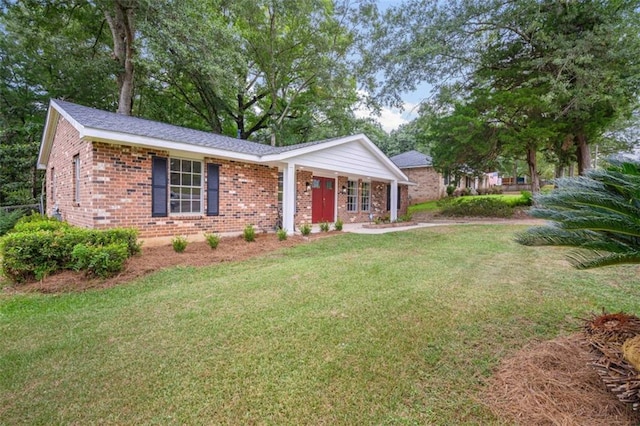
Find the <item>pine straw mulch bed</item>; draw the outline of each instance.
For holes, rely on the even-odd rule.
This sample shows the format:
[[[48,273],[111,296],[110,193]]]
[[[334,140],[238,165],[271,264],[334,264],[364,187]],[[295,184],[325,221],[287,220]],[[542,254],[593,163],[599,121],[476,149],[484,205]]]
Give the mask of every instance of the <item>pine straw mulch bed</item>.
[[[211,249],[206,242],[190,242],[183,253],[176,253],[170,244],[159,246],[142,247],[141,253],[128,259],[124,270],[116,276],[105,279],[86,277],[82,272],[65,271],[46,277],[42,281],[31,282],[15,285],[10,285],[6,281],[1,283],[5,293],[22,293],[29,292],[52,293],[77,292],[91,289],[108,288],[127,283],[135,279],[159,270],[175,266],[191,266],[198,267],[211,265],[223,262],[243,261],[250,258],[268,254],[283,248],[291,247],[311,241],[338,234],[337,230],[324,233],[318,233],[305,237],[298,235],[288,237],[286,241],[279,241],[275,233],[257,234],[255,242],[247,242],[241,237],[222,237],[217,249]]]
[[[505,421],[521,425],[561,425],[566,426],[637,425],[640,421],[638,413],[633,411],[630,405],[622,403],[605,387],[598,374],[589,364],[592,359],[583,334],[575,334],[570,336],[528,345],[511,357],[503,361],[481,396],[481,401],[487,405],[497,417]]]

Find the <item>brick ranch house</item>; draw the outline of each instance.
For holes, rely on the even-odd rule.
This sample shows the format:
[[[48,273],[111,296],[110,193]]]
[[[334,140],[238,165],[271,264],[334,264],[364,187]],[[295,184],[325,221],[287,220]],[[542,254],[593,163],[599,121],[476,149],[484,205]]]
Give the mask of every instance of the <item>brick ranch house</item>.
[[[438,200],[446,195],[446,186],[442,175],[434,169],[431,157],[416,150],[412,150],[397,155],[390,158],[393,163],[403,172],[414,185],[408,187],[408,202],[410,205],[432,200]]]
[[[330,222],[340,219],[345,223],[366,222],[373,217],[388,216],[393,220],[407,211],[409,178],[363,134],[283,147],[276,147],[99,110],[59,100],[51,100],[38,158],[38,168],[46,171],[46,214],[59,216],[70,224],[88,228],[132,227],[138,229],[141,238],[240,232],[250,224],[263,231],[273,231],[279,222],[290,235],[302,224]]]

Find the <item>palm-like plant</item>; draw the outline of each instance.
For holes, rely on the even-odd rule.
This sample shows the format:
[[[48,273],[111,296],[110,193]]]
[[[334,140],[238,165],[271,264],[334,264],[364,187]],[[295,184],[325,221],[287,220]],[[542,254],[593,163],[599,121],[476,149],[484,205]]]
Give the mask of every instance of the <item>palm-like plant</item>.
[[[549,225],[531,228],[515,237],[518,242],[525,245],[545,245],[574,247],[578,249],[569,255],[569,259],[574,266],[581,269],[626,263],[640,263],[640,163],[632,162],[612,162],[612,166],[607,169],[591,170],[584,176],[557,180],[557,189],[550,193],[536,198],[536,206],[529,212],[532,216],[550,221]]]

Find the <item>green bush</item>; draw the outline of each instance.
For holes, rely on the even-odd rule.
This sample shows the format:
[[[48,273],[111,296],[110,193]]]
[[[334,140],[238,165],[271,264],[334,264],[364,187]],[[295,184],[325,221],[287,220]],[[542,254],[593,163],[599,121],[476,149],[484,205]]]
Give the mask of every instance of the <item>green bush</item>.
[[[523,203],[527,206],[532,206],[533,204],[533,195],[531,191],[521,191],[521,198]]]
[[[188,244],[186,237],[182,236],[177,236],[172,239],[172,245],[175,252],[179,253],[183,253],[185,250]]]
[[[254,227],[250,224],[245,227],[245,228],[243,232],[243,236],[244,240],[248,242],[252,242],[255,241],[256,236],[256,232]]]
[[[399,216],[397,220],[399,222],[410,222],[412,219],[412,214],[408,212],[403,215]]]
[[[205,234],[205,238],[208,245],[209,245],[211,249],[216,249],[219,244],[220,240],[220,238],[217,234],[211,233],[213,234]]]
[[[79,270],[85,270],[88,275],[97,276],[104,278],[114,275],[122,270],[128,257],[128,247],[126,243],[123,242],[119,243],[113,243],[103,246],[94,246],[82,244],[77,244],[72,251],[72,258],[74,262],[74,269]]]
[[[286,229],[279,228],[277,231],[278,240],[281,241],[285,241],[287,238],[288,237]]]
[[[328,232],[330,228],[330,226],[328,222],[324,222],[320,223],[320,230],[323,232]]]
[[[0,209],[0,236],[4,235],[14,228],[14,227],[19,220],[24,214],[23,210],[18,209],[8,212],[4,209]]]
[[[446,190],[447,196],[451,197],[453,196],[456,189],[456,186],[452,184],[449,184],[446,188]]]
[[[473,197],[466,197],[463,199],[457,199],[443,205],[441,212],[442,216],[462,216],[485,217],[509,217],[513,215],[513,208],[505,201],[497,198]]]
[[[69,224],[50,217],[45,216],[35,212],[31,212],[31,214],[22,216],[15,225],[12,231],[15,232],[28,232],[42,230],[49,230],[51,231],[64,228],[70,228]]]
[[[300,231],[303,236],[309,236],[311,232],[311,226],[308,224],[304,224],[300,227]]]
[[[117,229],[104,231],[83,229],[67,225],[57,229],[40,229],[10,233],[4,236],[0,245],[0,256],[2,260],[2,271],[5,276],[14,282],[22,282],[32,279],[39,280],[50,274],[60,270],[73,269],[75,264],[72,254],[75,247],[79,244],[90,246],[107,246],[113,244],[124,244],[128,256],[140,251],[140,246],[137,242],[137,231],[128,229]]]
[[[337,231],[342,231],[343,229],[343,225],[344,225],[342,220],[340,219],[338,219],[334,224],[334,229]]]

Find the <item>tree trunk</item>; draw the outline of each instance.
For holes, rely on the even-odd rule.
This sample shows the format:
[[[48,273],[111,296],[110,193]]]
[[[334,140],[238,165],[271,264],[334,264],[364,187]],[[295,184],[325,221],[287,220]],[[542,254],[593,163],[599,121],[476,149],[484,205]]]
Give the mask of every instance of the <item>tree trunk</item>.
[[[527,162],[531,178],[531,189],[532,193],[536,194],[540,192],[540,181],[537,169],[536,149],[532,148],[527,148]]]
[[[117,0],[113,2],[114,10],[112,11],[105,9],[104,14],[111,31],[113,39],[113,56],[120,66],[120,70],[117,76],[119,95],[118,107],[117,112],[126,115],[131,115],[133,103],[134,75],[134,64],[133,62],[135,53],[134,46],[135,37],[134,18],[134,2],[125,0]]]
[[[590,152],[588,143],[586,135],[581,132],[575,136],[576,154],[577,155],[578,171],[579,175],[584,175],[591,167],[591,163]]]

